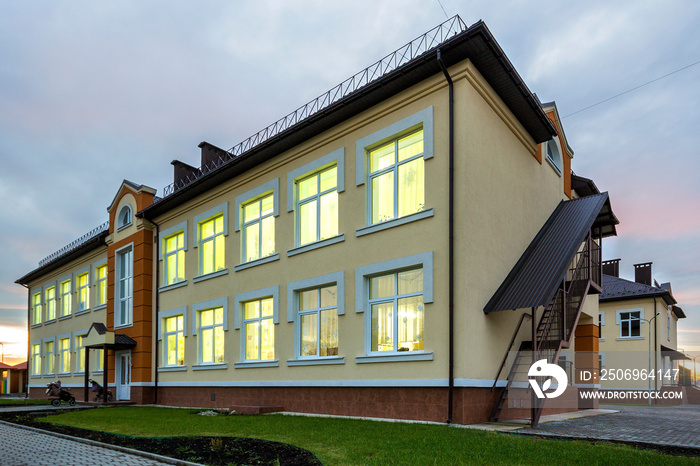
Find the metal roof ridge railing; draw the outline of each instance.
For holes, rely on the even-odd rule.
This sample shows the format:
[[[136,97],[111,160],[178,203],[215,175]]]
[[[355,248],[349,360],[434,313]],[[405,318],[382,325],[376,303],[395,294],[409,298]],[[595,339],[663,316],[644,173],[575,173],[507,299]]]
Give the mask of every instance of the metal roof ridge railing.
[[[102,233],[108,230],[109,226],[109,221],[107,221],[62,248],[43,259],[39,263],[39,267],[43,267],[54,260],[73,250]]]
[[[210,172],[226,164],[232,160],[277,135],[325,109],[376,80],[425,53],[441,45],[451,37],[464,31],[468,28],[458,14],[449,19],[342,82],[321,95],[229,149],[226,154],[211,160],[189,175],[165,187],[163,191],[163,198],[172,194],[177,190],[195,181]]]

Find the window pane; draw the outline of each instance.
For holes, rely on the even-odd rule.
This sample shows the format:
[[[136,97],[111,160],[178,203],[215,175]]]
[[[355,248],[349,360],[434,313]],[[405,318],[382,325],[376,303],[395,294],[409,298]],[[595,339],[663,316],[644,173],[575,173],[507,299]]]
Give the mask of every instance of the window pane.
[[[273,213],[274,209],[274,197],[272,194],[262,199],[261,203],[262,205],[262,214],[260,215],[268,215]]]
[[[180,233],[176,236],[177,240],[177,245],[175,246],[179,249],[185,248],[184,247],[184,233]]]
[[[313,176],[299,182],[298,185],[298,198],[300,201],[317,194],[317,190],[318,184],[317,175]]]
[[[171,284],[176,282],[178,277],[177,276],[178,269],[177,258],[177,254],[173,254],[166,256],[166,284]]]
[[[305,310],[314,309],[318,307],[318,289],[304,291],[299,293],[299,302],[300,310],[304,311]]]
[[[184,260],[184,250],[179,250],[176,255],[177,259],[176,261],[177,263],[176,281],[182,281],[185,279]]]
[[[400,295],[423,292],[423,276],[422,269],[409,271],[398,273],[398,294]]]
[[[333,167],[325,171],[320,174],[320,191],[324,192],[337,186],[337,167]]]
[[[398,157],[399,161],[405,160],[414,156],[421,154],[423,151],[423,132],[422,130],[398,140],[398,150],[399,152]]]
[[[624,337],[630,336],[629,329],[629,321],[625,320],[622,320],[621,323],[621,336]]]
[[[220,216],[215,219],[214,220],[215,225],[214,226],[214,232],[215,234],[219,234],[223,233],[223,216]]]
[[[330,286],[321,289],[321,307],[337,306],[337,286]]]
[[[224,333],[223,326],[216,326],[214,332],[215,330],[215,361],[219,363],[224,362]]]
[[[214,309],[214,313],[215,317],[214,321],[215,325],[222,325],[223,323],[223,307],[219,307],[219,308]]]
[[[202,243],[202,274],[210,273],[214,271],[214,266],[213,262],[214,258],[213,255],[214,253],[213,246],[214,240],[209,240]]]
[[[374,304],[371,309],[372,315],[372,351],[394,351],[393,334],[393,303],[389,303]]]
[[[225,247],[224,238],[223,234],[220,234],[215,237],[214,241],[215,245],[214,250],[215,250],[214,265],[214,270],[216,271],[224,269],[225,261]]]
[[[274,327],[272,319],[270,318],[261,320],[261,351],[260,360],[270,360],[274,359]]]
[[[178,346],[177,355],[177,364],[180,365],[184,365],[184,333],[180,331],[177,335],[177,342]]]
[[[165,325],[166,329],[166,333],[173,332],[177,330],[177,319],[176,317],[166,318]]]
[[[374,299],[386,297],[393,296],[395,295],[395,291],[394,274],[387,275],[378,277],[374,277],[370,279],[370,299]]]
[[[212,326],[213,324],[213,310],[208,310],[206,311],[202,311],[200,314],[200,325],[204,327],[205,326]]]
[[[251,203],[244,206],[244,223],[257,219],[260,215],[260,203],[257,201]]]
[[[630,336],[640,336],[641,326],[640,327],[641,321],[639,320],[632,320],[631,325],[631,330]]]
[[[244,319],[251,319],[259,317],[260,301],[251,301],[253,302],[248,302],[244,304]]]
[[[167,238],[165,242],[165,248],[166,252],[171,252],[177,249],[177,237],[175,236],[173,237]]]
[[[418,158],[399,166],[398,175],[398,204],[400,217],[424,210],[424,162],[423,158]]]
[[[184,318],[181,314],[181,316],[177,316],[177,330],[182,331],[184,328]]]
[[[214,232],[214,222],[210,220],[205,222],[200,225],[200,238],[203,239],[208,238],[212,236]]]
[[[275,238],[274,233],[275,218],[271,216],[263,219],[262,222],[262,228],[261,257],[266,257],[275,253]]]
[[[395,146],[395,142],[393,141],[370,152],[370,172],[374,172],[390,166],[395,163],[395,158],[394,154]]]
[[[258,333],[259,327],[259,322],[247,323],[245,327],[246,333],[246,359],[258,359],[259,353],[259,337]]]
[[[320,230],[320,240],[326,239],[338,235],[338,193],[335,191],[323,195],[320,199],[321,203],[320,208],[321,225]]]
[[[378,223],[390,219],[394,217],[394,172],[392,171],[372,179],[372,223]]]
[[[245,256],[247,261],[258,259],[260,257],[259,252],[259,225],[256,223],[247,227],[246,228],[246,252]]]
[[[262,300],[262,308],[261,317],[265,317],[272,316],[273,314],[273,298],[270,298]]]
[[[300,356],[313,356],[317,355],[317,313],[302,315],[300,320],[301,334],[301,345]]]
[[[317,201],[316,200],[300,205],[299,210],[299,218],[300,234],[299,239],[301,245],[316,241],[317,239]]]
[[[178,364],[177,351],[177,334],[167,335],[167,365],[173,365]]]
[[[398,299],[398,351],[408,351],[423,350],[424,308],[421,295],[414,297]]]
[[[210,363],[214,362],[213,359],[213,329],[204,329],[201,331],[202,339],[202,363]]]
[[[320,346],[320,356],[334,356],[338,354],[338,318],[336,309],[331,309],[329,310],[321,311],[320,316],[321,321],[320,332],[321,343]]]

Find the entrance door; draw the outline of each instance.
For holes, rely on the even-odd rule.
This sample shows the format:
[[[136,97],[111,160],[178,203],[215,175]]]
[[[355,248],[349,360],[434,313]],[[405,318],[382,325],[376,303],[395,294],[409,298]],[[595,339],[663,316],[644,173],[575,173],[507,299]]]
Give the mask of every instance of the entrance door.
[[[115,375],[116,385],[116,401],[130,401],[131,364],[131,355],[130,351],[116,352],[116,371]]]

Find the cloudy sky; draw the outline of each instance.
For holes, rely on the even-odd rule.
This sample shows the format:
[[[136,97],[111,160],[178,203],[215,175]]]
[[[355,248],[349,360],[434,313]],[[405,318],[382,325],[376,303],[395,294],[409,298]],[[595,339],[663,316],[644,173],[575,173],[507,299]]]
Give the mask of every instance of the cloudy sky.
[[[653,276],[660,282],[672,282],[674,294],[689,317],[680,323],[679,348],[700,352],[700,105],[700,3],[695,0],[635,1],[487,0],[432,0],[274,1],[31,1],[0,1],[0,245],[0,341],[5,343],[5,362],[25,357],[27,291],[13,281],[36,267],[39,260],[107,220],[106,208],[123,178],[161,189],[173,180],[170,161],[176,158],[198,166],[200,140],[227,149],[456,13],[469,25],[483,19],[532,91],[543,101],[555,100],[563,117],[619,94],[624,95],[563,119],[565,132],[575,154],[573,170],[594,180],[601,190],[610,192],[613,208],[621,222],[618,238],[604,242],[605,259],[622,258],[621,275],[633,280],[633,263],[653,261]],[[668,74],[674,73],[631,92],[625,92]]]

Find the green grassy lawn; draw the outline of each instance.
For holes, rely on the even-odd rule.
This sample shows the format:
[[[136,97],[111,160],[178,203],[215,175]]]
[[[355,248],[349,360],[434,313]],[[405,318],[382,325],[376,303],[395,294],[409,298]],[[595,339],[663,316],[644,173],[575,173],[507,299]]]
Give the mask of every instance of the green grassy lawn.
[[[0,399],[0,406],[7,405],[34,405],[49,404],[50,402],[49,400],[31,399],[27,399],[18,397],[16,398],[4,398]]]
[[[280,414],[259,416],[197,416],[193,410],[150,407],[113,407],[66,413],[41,419],[47,422],[132,436],[157,437],[182,436],[231,436],[259,438],[292,444],[310,450],[326,465],[389,464],[431,465],[456,464],[658,464],[670,465],[700,464],[700,459],[670,456],[626,446],[569,441],[543,440],[448,426],[400,423],[346,419],[289,416]]]

